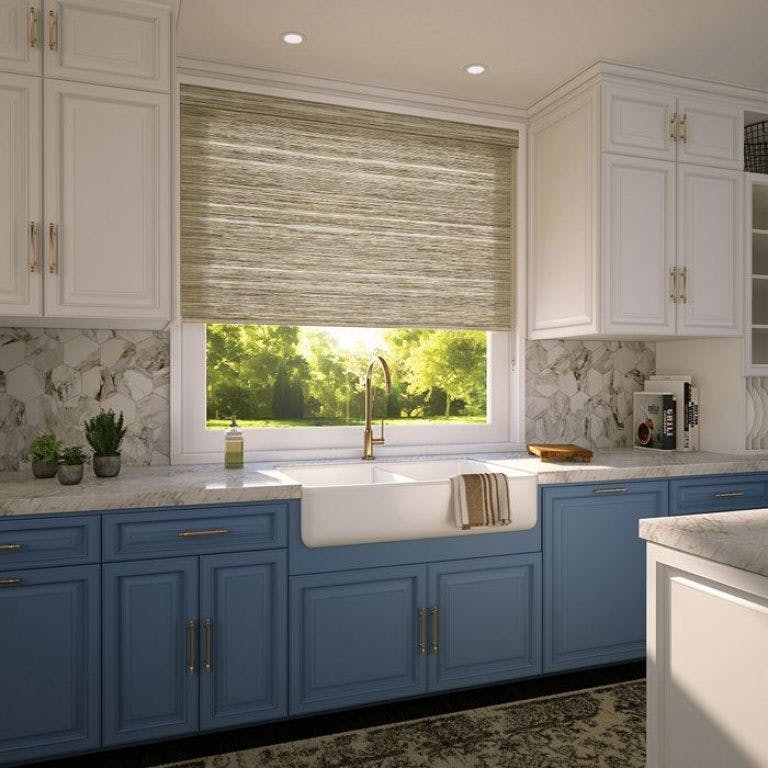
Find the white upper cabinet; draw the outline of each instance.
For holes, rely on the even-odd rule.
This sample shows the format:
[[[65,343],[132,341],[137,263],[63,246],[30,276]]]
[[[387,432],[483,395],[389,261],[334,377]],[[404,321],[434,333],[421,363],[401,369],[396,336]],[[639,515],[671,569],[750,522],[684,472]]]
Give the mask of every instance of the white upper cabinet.
[[[561,94],[532,116],[529,137],[530,166],[528,335],[532,338],[619,336],[632,338],[682,336],[738,336],[742,333],[743,109],[734,99],[700,97],[693,91],[629,79],[595,77],[594,83]]]
[[[678,100],[678,121],[679,125],[678,160],[682,162],[742,170],[743,166],[744,127],[743,110],[729,102],[703,98],[699,96],[681,96]]]
[[[170,242],[169,99],[160,94],[49,80],[45,82],[45,212],[46,279],[45,314],[53,317],[149,319],[167,317],[169,312]]]
[[[619,335],[645,333],[652,328],[658,333],[675,333],[675,307],[670,301],[674,276],[676,240],[675,168],[673,163],[606,154],[603,159],[603,248],[606,254],[603,273],[605,284],[605,332]]]
[[[42,270],[40,246],[41,214],[41,139],[40,135],[42,82],[40,78],[5,74],[0,74],[0,202],[0,315],[17,316],[37,315],[41,310],[42,284],[41,276]]]
[[[664,159],[741,170],[743,166],[743,109],[731,101],[703,97],[693,94],[679,94],[667,88],[645,88],[610,82],[603,86],[603,151],[660,159]]]
[[[45,39],[45,76],[147,90],[170,91],[170,9],[152,3],[136,2],[127,3],[122,0],[46,0],[44,17]]]
[[[676,96],[674,92],[663,88],[655,89],[621,85],[611,83],[605,85],[603,91],[603,148],[605,152],[638,155],[658,159],[675,160],[677,148],[674,117],[676,112]]]
[[[42,0],[0,0],[0,70],[28,74],[40,75],[42,71]]]
[[[678,332],[683,335],[711,334],[719,328],[724,336],[740,332],[742,313],[742,279],[743,179],[741,173],[723,169],[681,164],[678,168],[678,269],[680,273],[678,303],[679,311]]]

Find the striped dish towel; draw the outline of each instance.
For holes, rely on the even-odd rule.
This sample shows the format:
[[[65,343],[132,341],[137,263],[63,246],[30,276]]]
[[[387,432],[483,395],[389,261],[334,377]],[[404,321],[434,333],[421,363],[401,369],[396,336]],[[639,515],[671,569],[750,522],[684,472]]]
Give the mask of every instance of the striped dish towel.
[[[505,525],[510,524],[510,507],[507,476],[503,473],[459,474],[451,478],[451,503],[457,527],[464,530],[474,527]]]

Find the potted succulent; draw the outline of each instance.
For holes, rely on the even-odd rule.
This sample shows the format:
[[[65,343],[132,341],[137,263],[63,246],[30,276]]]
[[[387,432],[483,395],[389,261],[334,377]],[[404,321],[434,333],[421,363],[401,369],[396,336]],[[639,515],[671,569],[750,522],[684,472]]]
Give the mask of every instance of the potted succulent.
[[[94,474],[99,477],[114,477],[119,473],[121,464],[120,447],[126,431],[124,424],[124,418],[122,410],[118,418],[112,409],[103,411],[85,422],[85,433],[86,439],[93,451],[93,464]]]
[[[71,446],[63,449],[60,454],[57,475],[59,482],[63,485],[74,485],[80,483],[83,477],[83,464],[88,460],[80,446]]]
[[[32,464],[32,471],[35,478],[52,478],[57,474],[59,456],[62,446],[61,441],[57,439],[53,433],[45,433],[40,435],[32,441],[29,451],[30,457]]]

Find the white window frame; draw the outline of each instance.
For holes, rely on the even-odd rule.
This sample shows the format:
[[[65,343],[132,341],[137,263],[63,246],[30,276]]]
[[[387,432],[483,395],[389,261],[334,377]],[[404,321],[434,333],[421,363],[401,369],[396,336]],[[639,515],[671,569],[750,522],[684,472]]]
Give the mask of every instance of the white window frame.
[[[516,188],[513,198],[516,209],[516,327],[512,332],[491,332],[488,353],[488,424],[398,425],[393,421],[386,424],[386,443],[375,447],[377,457],[516,451],[525,447],[525,351],[527,220],[527,121],[522,112],[477,103],[435,99],[421,94],[366,89],[349,83],[329,90],[325,81],[274,73],[206,63],[204,70],[196,69],[196,62],[181,60],[175,85],[175,138],[178,147],[180,84],[225,88],[306,100],[501,127],[518,131],[519,139]],[[223,430],[206,430],[205,324],[182,322],[179,318],[179,228],[178,201],[180,197],[179,152],[174,155],[175,210],[175,319],[171,324],[171,460],[173,464],[212,463],[223,461]],[[273,462],[308,459],[359,458],[362,447],[362,426],[342,427],[306,427],[245,429],[245,457],[247,462]]]
[[[415,453],[454,452],[464,449],[504,450],[509,444],[511,390],[512,386],[511,333],[491,332],[489,336],[487,373],[488,393],[488,419],[485,424],[459,423],[421,425],[417,423],[403,424],[394,419],[385,424],[385,444],[376,447],[376,455],[403,455]],[[181,409],[184,417],[180,425],[184,459],[201,462],[221,460],[223,446],[223,429],[206,429],[206,326],[202,323],[181,323],[178,329],[178,363],[182,372]],[[244,428],[247,461],[263,461],[328,457],[351,457],[360,453],[362,446],[362,426],[325,426]]]

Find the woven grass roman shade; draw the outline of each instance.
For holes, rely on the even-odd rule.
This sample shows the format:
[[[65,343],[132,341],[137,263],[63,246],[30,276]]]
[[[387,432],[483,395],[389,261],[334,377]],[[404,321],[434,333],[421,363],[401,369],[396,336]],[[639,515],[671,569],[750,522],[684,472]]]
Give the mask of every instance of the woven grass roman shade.
[[[186,320],[300,325],[504,329],[512,327],[514,287],[514,193],[517,134],[511,131],[184,85],[181,94],[181,315]]]

